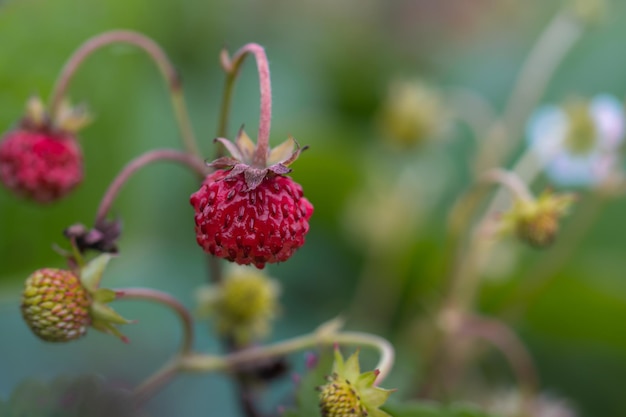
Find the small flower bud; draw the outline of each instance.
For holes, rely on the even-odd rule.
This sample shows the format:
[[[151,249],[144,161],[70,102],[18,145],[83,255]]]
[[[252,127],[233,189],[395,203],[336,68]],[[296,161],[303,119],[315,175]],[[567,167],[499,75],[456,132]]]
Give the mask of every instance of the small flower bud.
[[[323,417],[391,417],[386,413],[378,408],[384,403],[392,391],[379,388],[373,385],[379,373],[375,371],[366,372],[361,374],[358,359],[358,351],[349,357],[345,362],[338,348],[336,348],[332,375],[328,379],[328,383],[318,388],[320,392],[319,396],[321,413]]]
[[[410,148],[423,143],[440,135],[448,120],[448,113],[444,106],[443,99],[437,90],[421,82],[397,81],[391,84],[387,97],[383,104],[380,116],[381,126],[387,140],[394,145],[403,148]]]
[[[560,219],[565,215],[574,199],[572,194],[555,195],[550,192],[545,192],[535,201],[518,200],[514,205],[512,209],[504,218],[503,229],[509,229],[515,232],[518,237],[532,246],[539,248],[547,247],[552,244],[558,232]]]
[[[278,308],[277,299],[280,291],[277,283],[255,268],[242,266],[233,266],[223,281],[217,286],[204,288],[199,291],[198,296],[200,313],[207,313],[215,317],[218,331],[223,334],[232,334],[239,343],[248,343],[252,339],[260,338],[268,333],[271,322],[276,315]]]
[[[64,342],[80,338],[86,333],[87,328],[91,322],[91,318],[89,314],[89,307],[92,301],[88,292],[82,285],[79,279],[72,271],[47,268],[35,271],[26,281],[22,298],[21,311],[24,319],[34,333],[43,340],[51,342]]]

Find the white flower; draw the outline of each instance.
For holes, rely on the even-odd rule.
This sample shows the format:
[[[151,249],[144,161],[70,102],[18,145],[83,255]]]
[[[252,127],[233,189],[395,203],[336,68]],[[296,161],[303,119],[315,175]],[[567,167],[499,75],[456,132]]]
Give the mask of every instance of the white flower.
[[[557,185],[590,187],[598,185],[609,179],[615,171],[618,162],[617,151],[623,141],[625,124],[624,110],[619,100],[607,93],[595,97],[589,102],[578,99],[569,101],[563,107],[547,106],[539,108],[532,116],[528,124],[527,137],[530,147],[536,152],[544,166],[549,179]]]

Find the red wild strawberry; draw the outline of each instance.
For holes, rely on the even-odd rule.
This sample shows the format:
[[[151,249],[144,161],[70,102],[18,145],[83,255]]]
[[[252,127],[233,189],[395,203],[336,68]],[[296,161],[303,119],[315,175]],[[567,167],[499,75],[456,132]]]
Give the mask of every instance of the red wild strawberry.
[[[6,187],[22,197],[34,200],[39,203],[49,203],[64,197],[83,180],[83,160],[81,150],[74,133],[87,122],[87,116],[76,112],[66,107],[62,108],[55,122],[51,122],[39,99],[31,99],[28,104],[27,113],[18,128],[6,134],[0,144],[0,180]]]
[[[234,157],[222,157],[208,165],[218,169],[207,177],[198,191],[191,196],[190,201],[195,210],[195,229],[198,244],[208,253],[241,264],[253,264],[260,269],[267,263],[286,262],[303,243],[309,228],[308,221],[313,212],[313,206],[303,195],[301,186],[285,175],[291,171],[287,166],[297,158],[302,150],[292,138],[271,151],[267,159],[241,129],[235,144],[223,139],[218,139]]]

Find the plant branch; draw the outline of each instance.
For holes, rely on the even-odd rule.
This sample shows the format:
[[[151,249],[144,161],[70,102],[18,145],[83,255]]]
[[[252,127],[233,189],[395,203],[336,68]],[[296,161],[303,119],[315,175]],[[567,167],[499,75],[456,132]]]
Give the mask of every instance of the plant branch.
[[[583,27],[567,10],[556,15],[548,25],[532,48],[523,65],[504,111],[501,123],[494,125],[494,129],[483,144],[479,158],[479,170],[483,170],[500,165],[514,147],[529,113],[541,98],[549,82],[566,55],[581,36],[583,32]]]
[[[335,333],[315,332],[314,333],[298,337],[266,346],[248,348],[222,357],[211,355],[192,354],[183,358],[181,365],[184,370],[191,372],[204,372],[221,371],[226,372],[251,363],[283,356],[287,354],[321,345],[331,346],[335,344],[367,346],[378,350],[381,356],[377,368],[380,372],[377,379],[378,384],[389,374],[394,362],[394,348],[386,339],[370,334],[358,332],[339,332]]]
[[[177,162],[187,166],[200,177],[204,177],[208,169],[204,162],[196,156],[181,151],[166,149],[156,149],[148,152],[136,158],[127,164],[112,182],[106,192],[101,201],[97,212],[95,225],[106,219],[108,213],[111,207],[122,187],[129,179],[133,174],[142,168],[154,162],[167,160],[168,161]]]
[[[159,303],[169,308],[179,317],[182,327],[182,341],[179,351],[174,358],[167,363],[160,369],[138,386],[134,391],[134,400],[139,404],[147,400],[155,393],[174,378],[180,369],[180,362],[182,358],[191,353],[194,339],[193,322],[191,315],[187,309],[178,300],[166,293],[152,289],[146,288],[123,288],[125,289],[115,289],[116,299],[137,300],[144,300]]]
[[[158,67],[167,82],[176,119],[178,123],[181,136],[186,151],[197,156],[201,155],[198,147],[184,99],[180,77],[178,73],[167,56],[157,43],[144,35],[133,31],[121,30],[113,30],[96,36],[86,41],[73,53],[64,66],[53,88],[50,101],[50,111],[53,117],[58,111],[62,102],[71,80],[82,63],[92,54],[103,47],[111,44],[124,43],[133,45],[144,51]]]
[[[116,299],[137,300],[143,300],[155,302],[163,305],[171,309],[179,318],[181,322],[183,331],[183,341],[180,348],[180,354],[185,355],[190,353],[192,348],[194,336],[193,325],[193,319],[187,308],[176,299],[167,293],[148,288],[125,288],[114,290],[116,295]]]

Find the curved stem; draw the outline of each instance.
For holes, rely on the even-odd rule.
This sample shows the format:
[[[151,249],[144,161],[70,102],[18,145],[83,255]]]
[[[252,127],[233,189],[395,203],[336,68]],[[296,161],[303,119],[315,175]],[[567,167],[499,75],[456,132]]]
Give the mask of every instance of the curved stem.
[[[377,368],[380,372],[376,382],[380,383],[389,373],[393,365],[394,357],[394,349],[388,341],[378,336],[357,332],[342,332],[327,334],[316,333],[309,334],[263,347],[254,347],[232,353],[224,357],[219,357],[211,355],[202,355],[198,354],[186,356],[182,361],[181,366],[185,371],[195,372],[227,371],[252,362],[282,356],[293,352],[321,345],[331,346],[337,344],[366,346],[378,350],[381,356]]]
[[[190,353],[192,348],[194,336],[193,325],[193,319],[187,308],[176,299],[167,293],[148,288],[124,288],[114,290],[117,299],[130,299],[152,301],[166,306],[176,313],[181,322],[183,330],[183,341],[180,348],[180,355],[185,355]]]
[[[447,98],[459,120],[466,123],[474,135],[474,140],[482,140],[486,133],[496,120],[496,112],[493,106],[483,97],[479,94],[469,89],[463,88],[454,88],[447,91]]]
[[[133,392],[133,399],[136,404],[141,404],[149,399],[172,380],[180,371],[180,358],[177,357],[165,365],[135,388]]]
[[[496,168],[488,171],[479,178],[480,182],[488,182],[498,184],[506,188],[519,199],[525,201],[530,202],[534,200],[534,198],[528,187],[515,172],[506,170],[500,168]]]
[[[75,73],[83,62],[96,51],[109,44],[124,43],[131,44],[139,48],[149,55],[158,67],[167,82],[175,115],[186,151],[195,155],[201,155],[199,151],[183,95],[181,81],[178,73],[159,45],[151,39],[139,33],[125,30],[113,30],[96,36],[83,43],[66,62],[53,88],[50,101],[50,111],[53,117],[58,111],[69,84]]]
[[[566,55],[583,33],[583,27],[567,12],[563,12],[556,15],[549,24],[534,45],[525,62],[520,72],[505,110],[504,117],[505,123],[512,132],[517,132],[519,128],[524,122],[529,112],[540,99],[555,71]]]
[[[157,149],[146,153],[134,159],[125,166],[110,185],[102,199],[99,206],[96,217],[95,224],[98,224],[105,219],[113,203],[122,187],[135,172],[147,165],[156,161],[167,160],[184,164],[203,178],[206,174],[208,169],[203,161],[194,155],[175,150],[165,149]]]
[[[193,344],[194,337],[193,326],[193,322],[190,312],[178,300],[166,293],[152,289],[146,288],[123,288],[125,289],[115,289],[116,299],[136,299],[156,302],[164,305],[174,311],[181,321],[183,333],[182,342],[179,351],[176,356],[141,384],[134,391],[134,399],[137,403],[141,403],[145,401],[149,398],[157,391],[172,380],[179,371],[181,358],[190,354]]]
[[[469,315],[463,318],[458,330],[460,336],[480,338],[490,343],[505,356],[511,367],[511,368],[526,399],[532,398],[537,392],[539,385],[539,378],[533,361],[531,355],[518,336],[508,327],[500,321],[476,315]]]
[[[271,85],[268,60],[264,48],[256,43],[249,43],[240,48],[230,59],[224,50],[221,55],[221,64],[227,74],[227,81],[222,103],[222,109],[220,121],[220,125],[218,133],[222,133],[227,130],[228,116],[234,82],[236,76],[245,58],[249,54],[255,55],[259,75],[260,91],[260,113],[259,126],[256,150],[252,162],[254,166],[258,167],[265,168],[267,156],[269,151],[269,137],[271,121],[272,104],[271,91]]]
[[[516,143],[516,138],[521,137],[519,133],[522,128],[529,113],[541,98],[548,84],[559,65],[583,33],[583,26],[567,12],[561,12],[554,17],[534,45],[522,67],[502,117],[503,125],[494,130],[484,143],[479,156],[480,170],[499,165]]]

